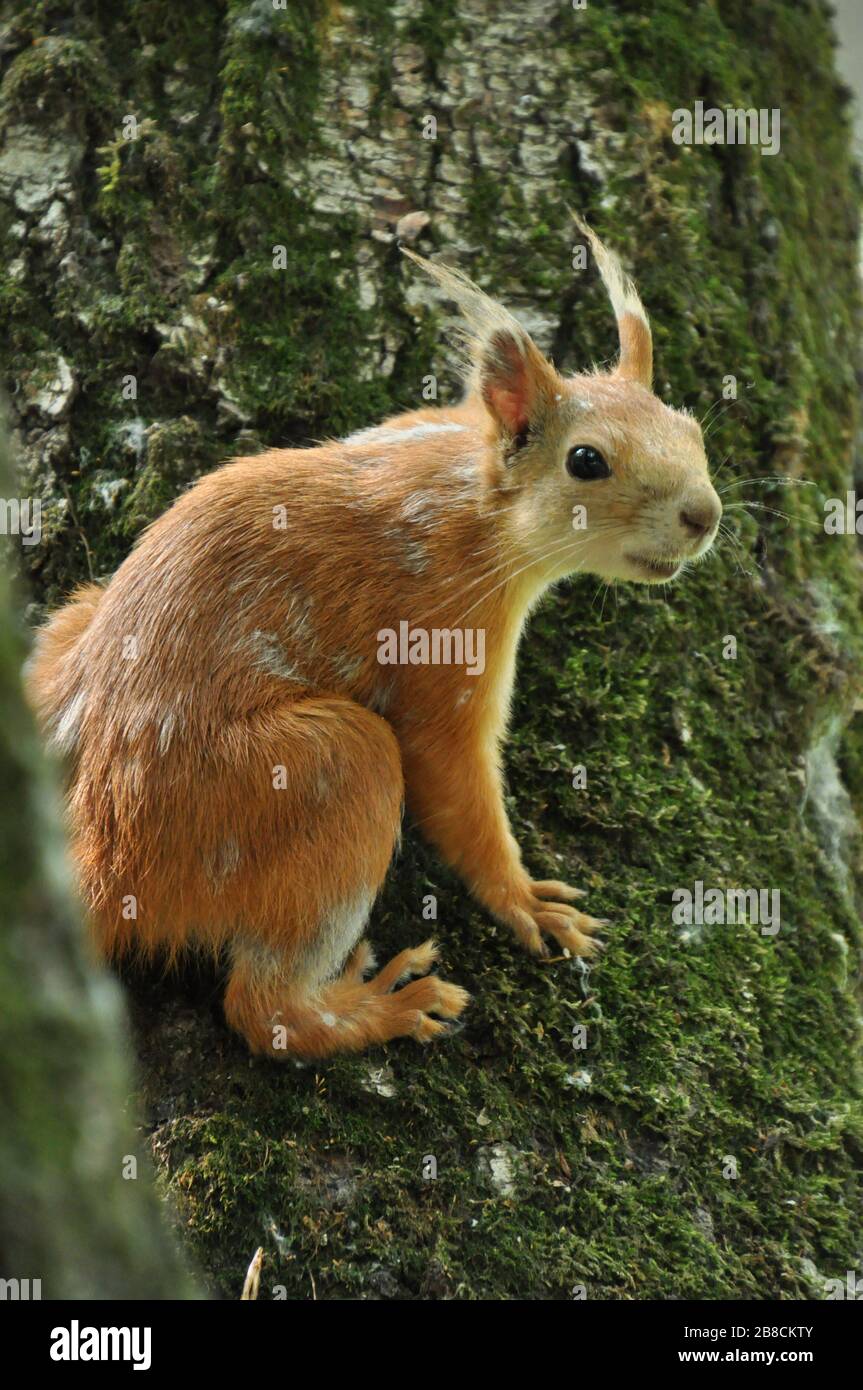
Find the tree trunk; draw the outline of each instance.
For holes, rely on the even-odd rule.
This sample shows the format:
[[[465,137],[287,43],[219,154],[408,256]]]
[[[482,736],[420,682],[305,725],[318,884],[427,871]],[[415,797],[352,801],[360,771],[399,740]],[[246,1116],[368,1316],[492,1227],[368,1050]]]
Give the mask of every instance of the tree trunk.
[[[193,1295],[191,1284],[157,1205],[150,1163],[139,1156],[139,1142],[126,1111],[132,1082],[126,1023],[118,988],[91,962],[83,946],[81,925],[72,903],[56,797],[22,698],[19,673],[23,649],[20,625],[11,612],[5,545],[0,588],[0,889],[4,925],[0,938],[0,1087],[4,1114],[0,1130],[0,1277],[4,1299],[176,1298]],[[0,473],[4,500],[13,494],[4,445]]]
[[[573,269],[570,206],[584,213],[633,270],[654,325],[658,393],[711,419],[708,447],[728,511],[717,555],[668,591],[604,590],[580,577],[543,603],[523,646],[508,765],[512,821],[532,869],[588,887],[590,910],[614,920],[600,965],[538,965],[519,954],[411,832],[371,922],[381,954],[424,939],[432,894],[449,975],[475,996],[465,1031],[431,1052],[408,1045],[301,1069],[251,1062],[220,1020],[216,978],[128,978],[154,1150],[213,1288],[235,1293],[256,1246],[265,1247],[261,1297],[814,1298],[859,1262],[861,1137],[856,881],[861,845],[852,803],[862,792],[860,567],[854,534],[825,535],[824,504],[852,487],[858,364],[857,214],[844,95],[835,77],[828,7],[819,0],[568,4],[563,0],[365,0],[344,4],[94,2],[5,9],[2,37],[3,338],[25,493],[43,499],[43,541],[22,551],[36,599],[47,608],[79,578],[110,573],[145,524],[222,457],[341,434],[420,403],[432,376],[442,402],[458,391],[455,360],[441,335],[442,305],[399,253],[396,240],[443,252],[512,308],[564,371],[613,354],[614,326],[594,273]],[[781,146],[675,144],[673,112],[696,104],[781,112]],[[782,926],[678,924],[675,889],[779,891]],[[46,1076],[63,1064],[47,1027],[29,1050]],[[47,873],[18,819],[16,852]],[[59,1051],[96,1057],[74,1029]],[[75,1089],[82,1123],[97,1101]]]

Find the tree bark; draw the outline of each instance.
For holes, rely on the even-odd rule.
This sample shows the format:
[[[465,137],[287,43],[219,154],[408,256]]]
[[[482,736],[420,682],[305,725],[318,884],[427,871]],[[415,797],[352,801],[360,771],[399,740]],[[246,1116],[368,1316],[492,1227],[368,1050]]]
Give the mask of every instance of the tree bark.
[[[153,1175],[127,1111],[132,1082],[127,1023],[118,987],[89,958],[70,886],[53,777],[45,767],[21,689],[19,670],[24,649],[20,621],[13,616],[5,543],[0,588],[0,889],[4,925],[0,938],[0,1090],[3,1112],[0,1128],[0,1275],[5,1299],[175,1298],[192,1296],[192,1285],[153,1191]],[[0,469],[4,501],[13,494],[4,445]]]

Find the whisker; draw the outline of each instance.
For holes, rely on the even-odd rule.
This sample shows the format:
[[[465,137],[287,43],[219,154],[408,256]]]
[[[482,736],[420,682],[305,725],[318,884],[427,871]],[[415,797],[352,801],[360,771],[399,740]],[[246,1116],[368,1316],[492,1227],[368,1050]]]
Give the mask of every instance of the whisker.
[[[464,616],[469,613],[505,583],[523,573],[532,566],[540,563],[558,553],[562,553],[571,547],[577,549],[600,534],[609,535],[625,529],[617,523],[599,523],[592,526],[589,533],[582,538],[567,538],[563,541],[555,542],[540,554],[529,558],[525,564],[514,570],[510,568],[513,562],[512,557],[506,557],[500,564],[485,570],[467,582],[458,593],[458,597],[462,597],[482,583],[486,582],[496,574],[504,570],[508,571],[503,580],[470,606]],[[456,594],[452,592],[446,595],[447,599],[454,598]]]
[[[466,610],[462,617],[466,617],[476,607],[485,601],[502,586],[536,564],[541,563],[545,560],[571,550],[575,553],[582,548],[600,532],[607,536],[616,533],[625,533],[627,527],[618,523],[606,523],[605,525],[592,527],[589,534],[580,539],[570,540],[562,544],[555,544],[540,555],[533,558],[513,573],[508,575]],[[463,620],[459,617],[458,624]]]
[[[457,591],[451,591],[443,596],[446,601],[463,599],[472,589],[486,582],[501,571],[506,571],[501,583],[505,583],[532,565],[541,561],[555,551],[564,549],[570,543],[568,539],[564,542],[557,542],[546,552],[534,557],[518,569],[513,570],[513,558],[509,555],[499,564],[486,569],[471,579]],[[482,596],[466,610],[465,616],[501,586],[497,584],[486,595]],[[431,616],[431,609],[422,616]],[[458,619],[455,625],[462,620]]]
[[[799,522],[819,530],[823,529],[820,523],[806,517],[793,517],[784,511],[751,501],[741,501],[729,504],[724,508],[726,512],[737,510],[760,510],[783,518],[788,522]]]
[[[751,571],[745,568],[738,556],[749,558],[749,554],[744,548],[740,539],[730,528],[727,523],[720,522],[719,534],[730,543],[733,548],[732,553],[739,572],[750,578],[756,577]]]
[[[733,481],[717,491],[722,495],[733,488],[746,487],[770,486],[776,483],[781,483],[793,486],[816,486],[815,480],[796,478],[786,475],[764,475],[753,479],[740,479]]]
[[[730,399],[724,403],[723,408],[718,411],[709,422],[706,428],[702,430],[703,436],[706,440],[712,430],[718,422],[731,407],[738,404],[743,404],[739,399]]]
[[[555,555],[562,554],[570,548],[581,549],[588,540],[593,538],[593,532],[590,537],[586,537],[579,541],[568,541],[564,543],[557,543],[516,570],[504,576],[502,580],[472,604],[456,621],[454,626],[460,626],[464,618],[468,616],[476,607],[485,602],[501,587],[535,565],[541,563]]]
[[[729,451],[711,476],[711,481],[715,489],[716,481],[717,479],[732,456]]]
[[[698,422],[700,427],[703,429],[711,413],[718,408],[724,403],[724,397],[720,397],[710,403],[710,404]]]

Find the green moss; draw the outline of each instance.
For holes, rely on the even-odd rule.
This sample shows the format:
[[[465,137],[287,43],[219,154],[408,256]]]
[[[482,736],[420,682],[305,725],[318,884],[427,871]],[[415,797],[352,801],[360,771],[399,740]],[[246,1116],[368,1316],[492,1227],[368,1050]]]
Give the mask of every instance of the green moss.
[[[212,456],[213,442],[202,434],[198,424],[187,416],[151,430],[148,446],[146,466],[138,473],[130,493],[123,506],[122,525],[127,535],[133,537],[167,508],[184,486],[192,482],[206,470],[206,464]]]
[[[106,76],[104,56],[88,42],[54,35],[40,38],[13,59],[4,75],[0,103],[0,128],[17,118],[32,122],[35,113],[44,124],[72,114],[80,125],[96,127],[104,122],[113,103],[112,87]]]
[[[326,17],[321,14],[322,7],[307,0],[277,10],[266,0],[251,4],[233,3],[229,7],[228,38],[221,75],[220,112],[223,124],[221,142],[226,157],[246,148],[245,138],[262,148],[302,150],[313,135],[319,70],[319,36],[326,26]]]

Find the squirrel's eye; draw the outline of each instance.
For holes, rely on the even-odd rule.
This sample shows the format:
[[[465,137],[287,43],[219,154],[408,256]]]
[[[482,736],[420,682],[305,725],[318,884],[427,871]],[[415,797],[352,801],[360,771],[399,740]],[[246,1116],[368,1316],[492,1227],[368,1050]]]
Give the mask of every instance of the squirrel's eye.
[[[566,467],[568,472],[572,477],[583,480],[594,480],[609,477],[612,471],[602,454],[594,448],[589,446],[577,446],[569,451],[566,461]]]

